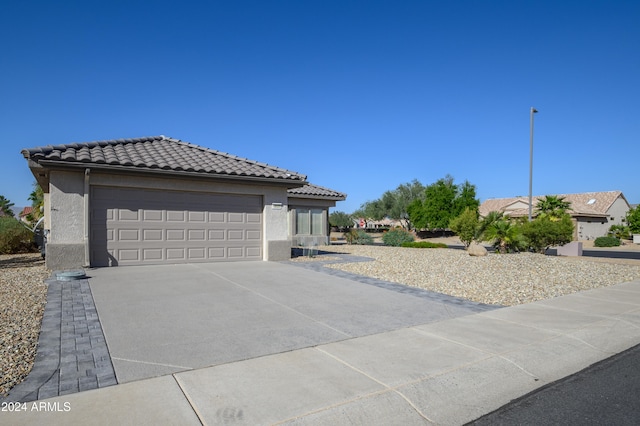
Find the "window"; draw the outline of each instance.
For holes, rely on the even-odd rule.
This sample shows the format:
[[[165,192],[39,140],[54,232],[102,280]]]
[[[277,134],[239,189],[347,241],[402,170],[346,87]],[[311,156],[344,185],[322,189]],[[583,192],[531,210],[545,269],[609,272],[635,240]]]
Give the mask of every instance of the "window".
[[[324,235],[323,228],[323,209],[304,209],[298,208],[296,211],[296,234],[309,235]]]

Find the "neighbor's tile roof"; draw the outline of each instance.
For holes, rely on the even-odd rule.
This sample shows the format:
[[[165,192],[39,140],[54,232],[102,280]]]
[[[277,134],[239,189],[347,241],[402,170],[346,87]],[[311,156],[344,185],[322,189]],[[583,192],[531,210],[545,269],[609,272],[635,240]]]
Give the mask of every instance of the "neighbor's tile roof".
[[[33,211],[33,207],[29,206],[25,207],[24,207],[19,214],[19,216],[26,216],[32,213]]]
[[[292,188],[287,191],[290,196],[301,196],[305,198],[313,197],[320,198],[326,198],[338,200],[346,200],[346,194],[335,191],[330,189],[315,185],[312,184],[308,184],[301,187]]]
[[[609,191],[605,192],[591,192],[572,194],[558,194],[557,197],[561,197],[572,204],[569,212],[574,216],[606,216],[613,203],[620,197],[624,197],[621,191]],[[510,198],[490,199],[483,202],[479,208],[480,215],[484,216],[492,211],[508,211],[510,216],[515,217],[528,215],[528,197],[514,197]],[[508,207],[519,202],[526,204],[527,208],[511,209]],[[537,203],[544,196],[534,196],[532,202],[534,210]]]
[[[170,172],[190,172],[210,175],[251,177],[304,182],[307,176],[295,172],[224,153],[163,136],[110,140],[39,147],[22,151],[23,157],[39,163],[57,162],[59,164],[83,164],[104,167],[112,166],[143,170],[158,170]]]

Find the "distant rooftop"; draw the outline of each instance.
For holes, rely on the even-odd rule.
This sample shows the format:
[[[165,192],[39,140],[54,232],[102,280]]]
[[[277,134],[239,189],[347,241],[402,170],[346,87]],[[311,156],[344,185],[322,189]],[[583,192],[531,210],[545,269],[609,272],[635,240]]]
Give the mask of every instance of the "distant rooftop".
[[[607,191],[605,192],[591,192],[571,194],[553,194],[558,197],[570,202],[571,206],[568,212],[574,215],[584,216],[601,217],[606,216],[609,209],[614,202],[620,197],[625,198],[621,191]],[[508,212],[510,216],[515,217],[528,215],[528,210],[529,202],[528,197],[513,197],[509,198],[486,199],[480,206],[479,211],[482,216],[486,216],[490,211],[499,211]],[[534,196],[532,202],[534,210],[539,200],[544,199],[544,196]]]

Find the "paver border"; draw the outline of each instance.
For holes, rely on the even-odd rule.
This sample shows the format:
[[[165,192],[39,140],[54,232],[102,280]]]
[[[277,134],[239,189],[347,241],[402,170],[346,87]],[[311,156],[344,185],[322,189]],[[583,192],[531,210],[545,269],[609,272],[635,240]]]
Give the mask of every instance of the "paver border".
[[[8,396],[0,398],[1,402],[28,402],[118,384],[106,342],[89,285],[88,278],[70,281],[57,280],[57,274],[53,273],[45,282],[48,288],[45,309],[43,316],[34,365],[25,380],[11,389]]]
[[[469,310],[473,313],[478,313],[501,308],[505,306],[499,305],[491,305],[473,301],[408,285],[378,279],[337,269],[325,267],[330,264],[365,262],[374,261],[375,259],[368,257],[352,255],[347,253],[343,253],[327,251],[318,253],[330,255],[333,259],[323,260],[316,260],[307,262],[303,261],[296,262],[288,261],[279,262],[285,264],[292,265],[327,274],[371,285],[393,291],[443,303],[455,305]]]

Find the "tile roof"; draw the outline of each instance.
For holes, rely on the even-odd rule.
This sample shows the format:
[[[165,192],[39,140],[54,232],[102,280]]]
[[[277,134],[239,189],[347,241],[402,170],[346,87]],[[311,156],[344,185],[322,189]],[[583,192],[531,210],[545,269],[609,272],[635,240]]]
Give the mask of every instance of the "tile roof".
[[[557,197],[562,197],[572,205],[568,212],[574,216],[607,216],[610,208],[615,201],[620,197],[624,197],[621,191],[608,191],[606,192],[591,192],[572,194],[558,194]],[[479,211],[482,216],[486,216],[490,211],[508,211],[510,216],[515,217],[528,215],[528,197],[513,197],[511,198],[490,199],[485,201],[479,206]],[[544,196],[533,196],[532,201],[534,210],[537,203],[540,199],[544,199]],[[515,206],[523,202],[527,208],[510,208],[510,206]]]
[[[311,184],[308,184],[301,187],[293,188],[289,189],[287,193],[291,196],[300,196],[304,198],[321,198],[339,200],[346,200],[346,194],[335,191],[330,189],[315,185]]]
[[[306,176],[298,173],[192,144],[164,136],[154,136],[141,138],[110,140],[47,146],[23,150],[22,153],[25,158],[41,164],[57,164],[82,165],[107,168],[111,166],[136,170],[176,172],[187,172],[217,176],[259,178],[292,181],[299,183],[306,181]]]
[[[20,217],[26,216],[32,213],[33,211],[33,207],[29,206],[25,207],[24,207],[19,214]]]

